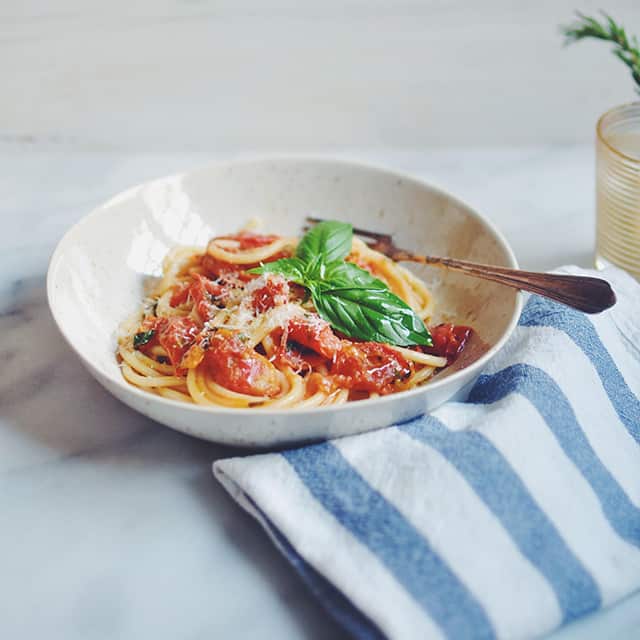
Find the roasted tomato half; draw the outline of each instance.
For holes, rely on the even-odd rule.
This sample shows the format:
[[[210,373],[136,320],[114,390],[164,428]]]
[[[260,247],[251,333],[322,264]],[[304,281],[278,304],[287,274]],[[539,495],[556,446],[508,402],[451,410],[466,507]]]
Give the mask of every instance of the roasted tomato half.
[[[205,353],[204,360],[214,381],[230,390],[250,395],[275,397],[280,390],[278,371],[268,359],[246,344],[241,334],[228,331],[222,329],[211,336],[209,347]]]
[[[335,377],[337,385],[349,388],[354,391],[375,392],[384,395],[398,390],[398,386],[402,384],[412,374],[412,368],[409,362],[399,353],[387,345],[373,342],[354,343],[343,341],[341,350],[337,352],[331,367],[331,374]]]
[[[311,318],[301,317],[291,319],[288,324],[288,339],[329,359],[333,358],[336,353],[341,349],[341,340],[334,334],[330,325],[322,319],[313,317]]]

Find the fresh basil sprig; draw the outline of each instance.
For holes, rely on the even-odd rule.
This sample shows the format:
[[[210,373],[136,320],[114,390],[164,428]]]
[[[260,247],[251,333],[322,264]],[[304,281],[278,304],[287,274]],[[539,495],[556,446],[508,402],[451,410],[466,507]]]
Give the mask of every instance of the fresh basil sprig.
[[[387,285],[380,280],[376,278],[369,272],[352,263],[343,261],[332,263],[325,268],[325,281],[329,282],[332,288],[345,287],[343,288],[359,287],[367,289],[371,289],[388,290]]]
[[[281,259],[250,270],[254,274],[276,273],[308,289],[318,314],[335,329],[352,338],[404,346],[422,345],[432,346],[432,338],[424,323],[406,303],[390,291],[386,284],[358,266],[344,260],[351,251],[353,232],[352,225],[335,221],[325,221],[318,224],[305,234],[298,245],[295,257]]]
[[[404,346],[420,344],[431,345],[431,340],[422,321],[407,304],[387,289],[370,289],[351,287],[325,290],[319,295],[312,294],[314,303],[319,314],[330,322],[333,327],[346,335],[372,341]]]
[[[298,245],[296,255],[307,264],[312,264],[318,256],[323,264],[328,264],[343,260],[350,253],[352,245],[353,229],[350,224],[334,221],[324,221],[314,226],[303,236]]]
[[[270,273],[278,274],[282,275],[285,279],[304,285],[306,278],[306,265],[301,259],[294,257],[292,258],[285,258],[264,264],[259,267],[249,270],[249,273],[259,274]]]

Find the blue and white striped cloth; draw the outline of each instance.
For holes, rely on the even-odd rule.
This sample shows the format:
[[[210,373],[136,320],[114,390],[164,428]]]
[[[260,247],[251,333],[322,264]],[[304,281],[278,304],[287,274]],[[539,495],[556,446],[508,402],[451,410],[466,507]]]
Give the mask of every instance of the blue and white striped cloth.
[[[589,317],[538,297],[529,297],[515,334],[474,385],[467,402],[446,404],[431,415],[375,432],[288,451],[216,462],[213,472],[243,507],[254,515],[331,613],[357,638],[431,639],[530,638],[610,604],[640,586],[640,285],[614,268],[604,273],[617,291],[619,303],[607,313]]]

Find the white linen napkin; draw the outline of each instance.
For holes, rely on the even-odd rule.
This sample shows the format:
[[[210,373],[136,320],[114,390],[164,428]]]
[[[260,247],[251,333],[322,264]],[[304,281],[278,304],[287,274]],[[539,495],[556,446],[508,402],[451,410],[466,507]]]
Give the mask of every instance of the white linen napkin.
[[[640,284],[613,267],[596,275],[609,279],[619,298],[615,308],[591,317],[536,296],[528,297],[517,331],[476,382],[466,402],[449,403],[427,416],[374,432],[283,452],[217,461],[213,471],[237,502],[256,518],[330,612],[357,638],[483,638],[530,638],[619,600],[640,586]],[[565,268],[568,272],[590,274],[576,268]]]

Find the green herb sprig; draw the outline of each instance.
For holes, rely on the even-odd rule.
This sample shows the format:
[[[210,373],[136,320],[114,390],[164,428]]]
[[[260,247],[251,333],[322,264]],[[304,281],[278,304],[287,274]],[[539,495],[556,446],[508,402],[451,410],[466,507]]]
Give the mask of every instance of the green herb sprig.
[[[319,315],[335,329],[352,338],[404,346],[422,345],[432,346],[432,338],[424,323],[406,303],[388,289],[387,285],[356,265],[344,260],[351,251],[353,232],[352,225],[335,221],[325,221],[318,224],[305,234],[299,243],[294,257],[281,259],[250,270],[253,274],[276,273],[307,289]]]
[[[155,330],[150,330],[148,331],[139,332],[134,335],[133,342],[134,349],[138,349],[139,347],[144,345],[151,341],[155,334]]]
[[[591,38],[612,42],[614,46],[613,53],[630,69],[633,79],[637,85],[636,90],[640,95],[640,46],[636,36],[628,36],[623,26],[615,22],[613,18],[602,11],[603,20],[599,21],[595,18],[577,12],[578,19],[570,25],[561,27],[562,32],[566,39],[566,44],[570,44],[584,39]]]

